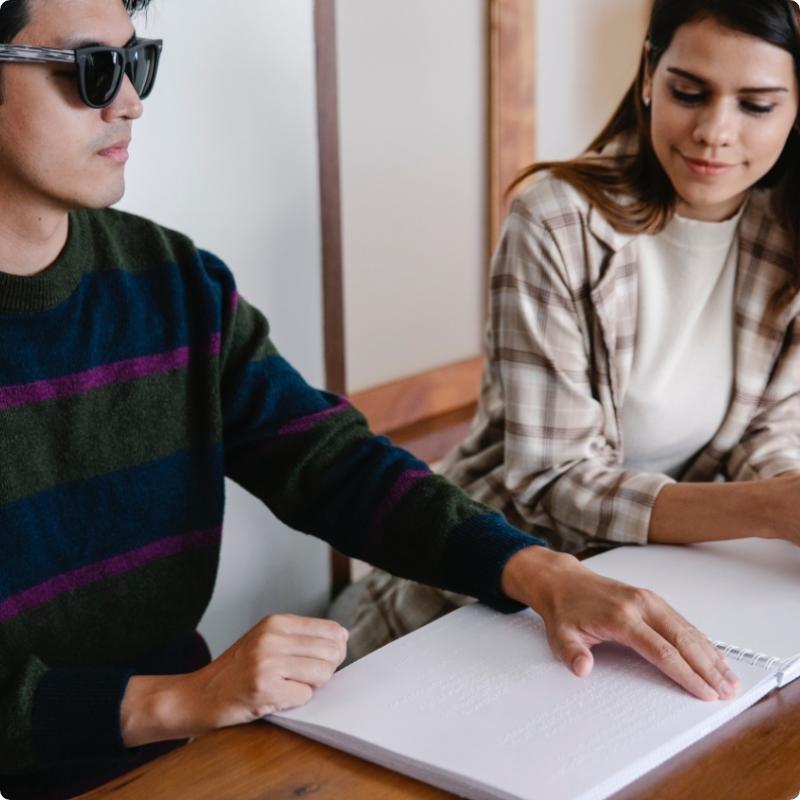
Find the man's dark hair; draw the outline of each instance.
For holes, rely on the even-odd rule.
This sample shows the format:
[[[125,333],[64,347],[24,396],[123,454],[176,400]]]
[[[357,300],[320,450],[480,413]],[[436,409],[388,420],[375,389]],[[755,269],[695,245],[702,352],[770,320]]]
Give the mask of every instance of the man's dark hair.
[[[5,0],[0,8],[0,43],[8,43],[24,28],[29,19],[29,13],[28,0]],[[130,14],[143,10],[148,6],[151,0],[121,0]]]

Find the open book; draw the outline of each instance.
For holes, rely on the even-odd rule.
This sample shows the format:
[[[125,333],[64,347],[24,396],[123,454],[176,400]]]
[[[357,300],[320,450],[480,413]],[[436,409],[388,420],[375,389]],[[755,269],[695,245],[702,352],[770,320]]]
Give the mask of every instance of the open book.
[[[800,673],[800,549],[781,541],[748,540],[679,548],[663,546],[621,548],[583,562],[598,573],[655,590],[730,654],[731,665],[743,684],[738,696],[727,702],[706,703],[693,698],[632,652],[615,644],[595,647],[595,667],[589,678],[577,678],[551,656],[541,619],[529,610],[508,617],[476,604],[459,610],[387,646],[337,673],[307,706],[270,717],[274,723],[473,800],[494,799],[602,800],[729,720],[775,688],[785,685]]]

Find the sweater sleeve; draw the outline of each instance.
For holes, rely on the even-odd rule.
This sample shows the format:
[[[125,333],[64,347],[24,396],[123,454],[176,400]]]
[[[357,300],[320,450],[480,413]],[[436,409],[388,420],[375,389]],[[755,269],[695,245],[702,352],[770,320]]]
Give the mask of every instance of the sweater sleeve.
[[[543,542],[510,526],[499,514],[476,502],[405,451],[370,432],[363,416],[344,398],[312,388],[278,352],[270,340],[266,318],[234,292],[230,295],[221,355],[221,374],[226,473],[262,501],[289,526],[323,539],[341,552],[367,561],[401,576],[477,597],[499,608],[519,608],[504,596],[500,587],[501,572],[509,558],[520,549]]]
[[[123,743],[120,730],[120,706],[131,671],[123,669],[49,669],[39,658],[29,658],[25,664],[11,674],[5,675],[0,683],[0,717],[4,722],[3,745],[0,749],[0,773],[21,773],[33,768],[123,756],[127,751]]]

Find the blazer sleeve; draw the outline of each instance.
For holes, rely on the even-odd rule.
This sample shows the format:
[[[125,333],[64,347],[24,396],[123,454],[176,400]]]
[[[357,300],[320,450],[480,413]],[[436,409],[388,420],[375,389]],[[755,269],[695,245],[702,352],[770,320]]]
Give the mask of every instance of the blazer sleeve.
[[[541,526],[554,532],[557,546],[575,551],[591,540],[644,544],[647,540],[652,507],[661,488],[673,480],[665,475],[623,469],[621,453],[611,445],[604,433],[609,430],[599,392],[608,390],[609,375],[595,366],[599,361],[597,349],[603,347],[593,315],[590,293],[581,263],[582,245],[572,237],[560,236],[553,223],[542,224],[525,204],[516,201],[510,213],[493,263],[488,348],[493,381],[498,381],[505,415],[503,489],[517,513],[532,528]]]
[[[795,316],[787,331],[779,354],[757,412],[753,417],[740,441],[729,454],[727,461],[727,477],[734,482],[770,478],[791,470],[800,469],[800,316]]]

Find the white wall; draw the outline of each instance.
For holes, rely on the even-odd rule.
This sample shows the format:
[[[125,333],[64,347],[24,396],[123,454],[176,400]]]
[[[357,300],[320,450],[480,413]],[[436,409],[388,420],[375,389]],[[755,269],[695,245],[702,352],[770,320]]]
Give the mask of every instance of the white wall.
[[[235,272],[242,293],[269,316],[278,348],[315,384],[323,381],[319,207],[313,42],[312,0],[238,0],[234,5],[213,0],[156,0],[148,14],[146,26],[138,19],[139,32],[164,38],[163,60],[156,90],[146,102],[144,117],[135,125],[127,193],[120,206],[190,234],[199,246],[217,252]],[[229,482],[221,571],[212,604],[201,627],[216,653],[269,611],[321,612],[329,589],[327,545],[286,529],[257,501]]]
[[[537,50],[537,159],[544,160],[574,157],[584,150],[605,123],[635,76],[649,14],[650,0],[537,0],[536,42]]]
[[[477,0],[342,0],[337,5],[346,341],[348,389],[357,390],[477,354],[479,350],[482,307],[482,277],[485,267],[485,163],[486,157],[485,2]]]

